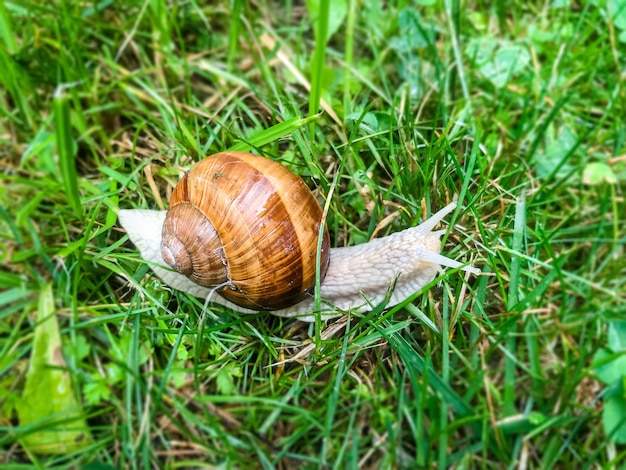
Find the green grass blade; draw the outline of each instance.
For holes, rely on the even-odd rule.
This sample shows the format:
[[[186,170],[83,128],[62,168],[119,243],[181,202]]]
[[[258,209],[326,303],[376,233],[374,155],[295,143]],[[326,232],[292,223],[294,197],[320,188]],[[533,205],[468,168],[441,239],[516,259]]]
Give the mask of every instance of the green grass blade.
[[[318,119],[320,115],[316,115],[305,118],[294,117],[273,126],[269,128],[259,132],[248,138],[240,141],[228,149],[230,151],[248,151],[254,148],[259,148],[270,143],[277,141],[281,138],[292,133],[301,127]]]
[[[311,69],[311,75],[310,80],[311,84],[311,88],[309,96],[309,115],[314,115],[318,113],[320,106],[320,100],[322,92],[322,79],[325,65],[325,61],[330,8],[330,0],[319,0],[319,5],[317,13],[317,18],[315,30],[315,47]],[[314,135],[314,124],[311,123],[310,131],[312,136]]]
[[[231,0],[231,11],[229,29],[228,60],[227,58],[228,70],[229,72],[233,72],[233,67],[239,46],[240,36],[240,14],[245,2],[242,0]]]
[[[512,327],[507,336],[505,342],[505,347],[510,354],[506,356],[505,362],[504,379],[504,406],[506,415],[513,415],[517,413],[517,409],[515,403],[515,399],[517,390],[516,377],[516,366],[515,362],[511,356],[515,355],[516,347],[517,343],[515,322],[511,322]],[[526,226],[526,209],[525,198],[523,195],[516,202],[514,227],[513,231],[512,248],[513,252],[522,252]],[[510,274],[510,281],[508,295],[507,310],[511,311],[518,302],[521,279],[521,258],[514,256],[511,263]]]
[[[74,213],[79,220],[83,221],[83,209],[79,193],[78,182],[75,159],[76,147],[72,132],[69,100],[64,94],[62,87],[60,87],[55,94],[53,101],[54,120],[57,150],[59,158],[59,164],[63,183],[67,199],[68,205],[73,209]]]
[[[13,30],[12,26],[12,22],[8,15],[4,1],[0,1],[0,39],[9,55],[15,54],[18,50],[18,46]]]
[[[357,14],[356,0],[349,0],[348,7],[346,30],[345,36],[344,59],[346,71],[345,72],[343,82],[343,115],[346,116],[352,113],[351,95],[352,85],[352,72],[354,61],[354,47],[355,25]]]

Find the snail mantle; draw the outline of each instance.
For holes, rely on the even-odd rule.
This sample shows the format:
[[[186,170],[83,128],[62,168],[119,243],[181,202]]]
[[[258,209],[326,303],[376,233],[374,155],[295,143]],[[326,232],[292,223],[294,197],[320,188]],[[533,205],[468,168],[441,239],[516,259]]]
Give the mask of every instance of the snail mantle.
[[[307,321],[315,320],[314,294],[317,248],[323,211],[304,182],[281,165],[266,158],[243,152],[224,152],[206,158],[192,167],[175,188],[168,211],[146,210],[119,210],[118,217],[130,238],[157,276],[173,288],[244,313],[263,311]],[[355,246],[331,249],[327,231],[322,232],[320,260],[322,316],[339,316],[343,311],[367,312],[384,300],[391,290],[388,307],[397,305],[431,282],[444,265],[478,275],[479,269],[463,265],[440,254],[440,237],[446,230],[433,231],[434,227],[456,207],[452,202],[418,226]]]

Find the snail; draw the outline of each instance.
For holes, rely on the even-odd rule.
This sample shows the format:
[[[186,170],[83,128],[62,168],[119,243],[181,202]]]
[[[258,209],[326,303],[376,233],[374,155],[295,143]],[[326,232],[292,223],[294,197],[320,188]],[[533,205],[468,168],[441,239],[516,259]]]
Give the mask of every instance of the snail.
[[[117,217],[132,241],[158,277],[173,288],[245,313],[267,310],[278,316],[294,316],[305,321],[313,321],[315,309],[314,294],[318,240],[320,236],[321,315],[336,316],[342,311],[369,311],[388,297],[387,307],[397,305],[432,281],[443,266],[458,268],[474,274],[480,271],[440,255],[440,237],[446,230],[433,231],[434,227],[457,206],[451,202],[420,225],[352,247],[331,248],[327,229],[320,231],[322,211],[314,196],[303,181],[280,164],[264,157],[242,152],[222,152],[206,158],[192,166],[174,189],[168,211],[146,210],[120,210]]]

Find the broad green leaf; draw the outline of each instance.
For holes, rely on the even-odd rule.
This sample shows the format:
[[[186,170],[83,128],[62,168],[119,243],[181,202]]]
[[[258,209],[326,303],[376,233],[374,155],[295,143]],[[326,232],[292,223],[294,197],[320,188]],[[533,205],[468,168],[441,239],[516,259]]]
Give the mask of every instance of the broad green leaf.
[[[91,440],[81,406],[74,395],[70,376],[66,370],[66,364],[62,355],[61,339],[54,304],[54,299],[51,284],[42,290],[39,299],[37,325],[34,333],[33,346],[23,394],[16,406],[20,425],[30,431],[23,435],[20,441],[30,452],[56,454],[64,454],[72,452],[89,445]]]
[[[64,345],[64,351],[65,357],[73,357],[76,361],[80,361],[86,358],[90,354],[91,350],[91,345],[86,338],[82,335],[77,335],[74,342],[71,342]]]
[[[602,417],[603,424],[605,431],[611,440],[618,444],[626,444],[626,398],[622,395],[617,394],[613,396],[604,402]]]
[[[405,8],[400,12],[398,20],[398,34],[390,39],[389,46],[397,51],[401,54],[410,54],[416,50],[426,47],[435,40],[435,31],[432,25],[424,21],[416,10],[412,8]],[[408,55],[409,59],[416,59],[415,55]]]
[[[605,348],[598,350],[594,356],[593,362],[598,363],[606,360],[608,362],[604,362],[600,365],[594,368],[594,371],[598,379],[602,382],[608,385],[612,384],[626,375],[626,355],[617,356],[611,360],[612,359],[607,359],[614,354],[609,350]]]
[[[329,3],[329,9],[328,22],[325,40],[327,41],[340,27],[346,17],[348,5],[346,0],[334,0]],[[320,12],[320,0],[307,0],[306,4],[311,18],[315,33],[317,36],[317,22]]]
[[[241,377],[242,375],[241,369],[239,367],[229,363],[219,371],[216,377],[216,385],[219,392],[224,395],[230,395],[234,394],[237,390],[233,377]]]
[[[354,112],[346,116],[345,119],[349,125],[356,124],[358,123],[360,129],[364,131],[367,134],[372,134],[378,132],[378,121],[376,115],[373,113],[366,113],[364,116],[362,112]]]
[[[474,39],[469,42],[465,51],[465,53],[472,61],[475,66],[483,66],[489,62],[498,46],[497,40],[487,37],[479,39]]]
[[[607,164],[599,162],[588,163],[583,172],[583,183],[592,186],[604,183],[613,184],[617,184],[617,178],[615,174]]]
[[[614,320],[609,323],[608,334],[608,344],[609,348],[614,352],[619,352],[626,351],[626,321],[622,320]],[[626,375],[626,369],[624,369],[624,375]]]
[[[492,60],[488,62],[480,68],[481,73],[487,78],[498,88],[502,88],[508,84],[510,79],[525,69],[531,59],[530,54],[526,48],[516,45],[510,45],[499,48],[496,52]]]
[[[571,170],[571,166],[563,160],[569,158],[571,150],[576,145],[578,138],[576,134],[568,127],[564,127],[559,129],[552,129],[546,133],[544,149],[536,152],[531,161],[536,165],[536,173],[539,178],[542,178],[552,174],[558,168],[558,174],[564,174]]]
[[[183,388],[185,383],[190,379],[190,375],[188,371],[185,367],[186,360],[180,360],[174,362],[171,370],[169,379],[171,386],[172,386],[178,389]],[[180,344],[182,345],[182,341]]]
[[[506,86],[512,78],[524,71],[530,62],[531,58],[530,53],[524,45],[508,42],[498,41],[488,37],[470,41],[466,49],[465,53],[479,69],[482,75],[491,81],[496,88],[502,88]]]
[[[613,23],[615,27],[622,30],[626,30],[626,0],[609,0],[608,5],[609,11],[613,19]]]
[[[84,395],[86,400],[88,404],[93,405],[97,405],[103,401],[110,399],[111,394],[111,390],[104,379],[94,378],[94,381],[89,383],[85,384],[84,391]]]

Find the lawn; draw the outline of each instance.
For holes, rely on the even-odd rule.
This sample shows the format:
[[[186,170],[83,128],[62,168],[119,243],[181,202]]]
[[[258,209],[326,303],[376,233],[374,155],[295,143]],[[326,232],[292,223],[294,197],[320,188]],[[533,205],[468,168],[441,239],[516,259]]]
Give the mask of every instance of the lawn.
[[[282,468],[622,468],[626,460],[626,49],[626,0],[528,2],[319,0],[305,2],[23,1],[0,1],[0,463],[5,468]],[[176,183],[193,164],[214,153],[233,149],[253,152],[279,162],[304,179],[324,208],[332,247],[354,246],[417,225],[454,200],[458,208],[444,218],[441,254],[477,269],[477,275],[450,267],[395,306],[372,305],[368,312],[339,312],[331,320],[312,313],[313,323],[266,313],[243,314],[174,289],[156,277],[119,224],[119,209],[166,209]]]

